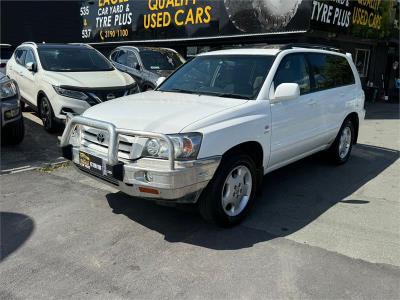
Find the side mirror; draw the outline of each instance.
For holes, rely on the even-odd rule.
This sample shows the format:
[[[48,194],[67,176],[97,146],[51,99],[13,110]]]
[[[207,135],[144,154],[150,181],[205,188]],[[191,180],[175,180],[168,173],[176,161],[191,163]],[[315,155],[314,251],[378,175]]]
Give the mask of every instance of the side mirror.
[[[159,86],[165,81],[166,77],[159,77],[156,82],[156,86],[158,87]]]
[[[28,70],[32,72],[36,72],[37,70],[36,64],[33,62],[28,62],[25,66]]]
[[[134,63],[133,65],[134,69],[139,70],[141,70],[141,68],[139,64],[138,63]]]
[[[298,98],[300,95],[300,88],[298,84],[296,83],[282,83],[277,87],[275,91],[274,100],[277,101],[292,100]]]

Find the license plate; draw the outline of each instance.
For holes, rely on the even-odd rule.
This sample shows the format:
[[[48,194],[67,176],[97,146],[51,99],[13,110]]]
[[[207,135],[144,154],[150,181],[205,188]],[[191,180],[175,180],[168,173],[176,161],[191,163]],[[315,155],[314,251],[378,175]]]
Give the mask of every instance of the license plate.
[[[107,165],[105,161],[104,160],[100,158],[84,152],[80,151],[79,154],[79,164],[81,167],[94,174],[107,177],[113,177],[113,171],[112,166]]]

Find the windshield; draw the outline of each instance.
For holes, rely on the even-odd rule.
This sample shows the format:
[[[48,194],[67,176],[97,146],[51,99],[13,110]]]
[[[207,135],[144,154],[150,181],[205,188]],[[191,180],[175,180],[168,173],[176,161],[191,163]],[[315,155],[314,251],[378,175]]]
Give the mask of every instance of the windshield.
[[[159,91],[172,92],[191,93],[205,95],[213,95],[221,97],[237,98],[242,99],[255,99],[257,96],[275,58],[274,56],[239,55],[220,55],[212,56],[208,55],[198,57],[189,62],[171,76],[160,86]]]
[[[159,49],[155,50],[140,50],[140,56],[143,64],[147,70],[174,70],[181,66],[185,62],[183,58],[178,54],[172,51],[165,49]]]
[[[42,66],[45,70],[63,72],[81,72],[104,71],[110,71],[114,69],[110,62],[102,55],[94,49],[82,48],[43,48],[38,51]]]

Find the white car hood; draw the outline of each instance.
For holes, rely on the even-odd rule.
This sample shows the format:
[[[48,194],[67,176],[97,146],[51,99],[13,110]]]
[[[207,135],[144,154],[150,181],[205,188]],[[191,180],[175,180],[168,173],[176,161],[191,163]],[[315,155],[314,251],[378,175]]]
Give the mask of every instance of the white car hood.
[[[245,104],[248,100],[222,98],[217,97],[153,91],[123,97],[94,106],[84,112],[83,116],[94,119],[108,122],[113,124],[118,128],[162,133],[167,134],[179,133],[182,129],[195,122],[227,109],[237,106]]]
[[[111,71],[85,72],[46,72],[45,78],[50,84],[58,86],[63,86],[84,87],[93,88],[116,87],[120,87],[128,85],[133,83],[134,81],[130,76],[117,70]]]

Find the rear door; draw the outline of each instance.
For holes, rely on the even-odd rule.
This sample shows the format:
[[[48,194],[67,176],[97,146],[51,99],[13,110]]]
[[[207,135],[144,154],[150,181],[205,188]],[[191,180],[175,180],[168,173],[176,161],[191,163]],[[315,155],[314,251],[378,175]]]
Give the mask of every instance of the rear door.
[[[297,99],[280,101],[272,101],[271,106],[272,123],[271,148],[271,157],[269,165],[271,168],[286,164],[311,151],[319,146],[317,137],[319,132],[319,123],[321,119],[321,108],[311,89],[311,79],[309,65],[304,54],[301,53],[287,54],[281,61],[274,78],[273,85],[274,89],[283,83],[295,83],[299,84],[301,93]]]
[[[335,138],[337,133],[343,122],[347,110],[346,105],[349,106],[357,97],[356,89],[354,89],[355,79],[351,68],[346,58],[338,55],[322,53],[309,53],[307,56],[310,63],[312,72],[313,90],[317,101],[321,104],[323,117],[320,121],[322,143],[328,144]]]
[[[37,61],[33,52],[31,49],[27,49],[25,57],[23,67],[20,74],[21,74],[20,79],[20,87],[21,89],[21,86],[24,91],[24,96],[23,96],[26,100],[35,105],[37,104],[36,93],[35,80],[36,72],[30,71],[26,68],[26,64],[31,62],[35,64],[37,67]]]

